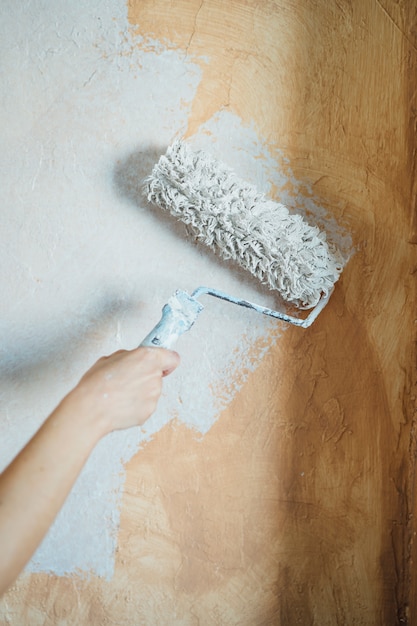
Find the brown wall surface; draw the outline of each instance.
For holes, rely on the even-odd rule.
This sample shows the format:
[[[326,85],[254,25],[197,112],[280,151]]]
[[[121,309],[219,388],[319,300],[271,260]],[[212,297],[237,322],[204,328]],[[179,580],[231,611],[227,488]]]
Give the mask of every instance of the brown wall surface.
[[[88,580],[33,574],[18,581],[0,604],[0,623],[16,626],[101,625],[269,626],[417,624],[414,530],[415,392],[415,283],[417,230],[415,217],[417,5],[413,0],[176,0],[129,0],[129,19],[139,35],[159,39],[197,60],[204,55],[203,76],[194,101],[188,131],[190,135],[217,111],[226,108],[255,126],[271,147],[284,150],[296,177],[310,186],[335,216],[350,228],[356,249],[326,309],[309,330],[290,329],[269,352],[225,412],[203,439],[179,423],[169,424],[128,463],[114,579],[109,582],[93,577]],[[275,33],[287,33],[287,46]]]

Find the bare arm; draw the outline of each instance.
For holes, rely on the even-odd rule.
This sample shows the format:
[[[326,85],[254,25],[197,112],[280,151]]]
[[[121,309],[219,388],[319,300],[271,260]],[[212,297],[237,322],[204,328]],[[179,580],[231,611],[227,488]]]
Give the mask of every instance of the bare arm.
[[[129,352],[121,351],[100,360],[86,374],[74,390],[63,400],[21,452],[0,476],[0,595],[13,582],[39,545],[65,500],[88,457],[99,440],[111,431],[143,424],[154,411],[162,389],[162,378],[176,368],[179,362],[178,354],[162,349],[140,348]]]

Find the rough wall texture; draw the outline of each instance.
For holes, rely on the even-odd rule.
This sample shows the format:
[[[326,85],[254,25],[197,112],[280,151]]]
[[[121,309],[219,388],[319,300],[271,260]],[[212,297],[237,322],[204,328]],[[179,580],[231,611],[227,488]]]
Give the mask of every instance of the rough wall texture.
[[[416,622],[413,513],[414,509],[415,295],[415,208],[416,34],[415,2],[356,0],[197,1],[129,0],[129,19],[139,35],[159,39],[195,58],[205,57],[202,79],[193,104],[187,133],[191,134],[217,111],[228,108],[248,123],[253,121],[270,146],[284,149],[297,178],[305,181],[352,230],[356,250],[329,304],[311,330],[290,329],[269,352],[209,433],[199,440],[194,432],[174,422],[167,426],[128,463],[122,507],[115,576],[109,583],[100,579],[61,578],[40,574],[23,577],[1,602],[0,623],[14,625],[220,625],[319,624],[374,625]],[[287,34],[287,46],[277,45],[276,31]]]

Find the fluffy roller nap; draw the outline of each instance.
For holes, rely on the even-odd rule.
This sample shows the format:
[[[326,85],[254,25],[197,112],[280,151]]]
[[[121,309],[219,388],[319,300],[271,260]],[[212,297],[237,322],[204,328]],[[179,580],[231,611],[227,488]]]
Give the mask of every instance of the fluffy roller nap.
[[[330,249],[324,233],[309,225],[298,215],[291,215],[284,205],[269,200],[252,185],[240,179],[226,166],[202,151],[194,152],[184,141],[176,141],[159,160],[144,183],[144,189],[148,200],[165,209],[189,226],[196,239],[203,242],[226,260],[233,259],[272,289],[277,290],[283,298],[301,308],[311,308],[332,288],[342,269],[342,263],[336,251]]]

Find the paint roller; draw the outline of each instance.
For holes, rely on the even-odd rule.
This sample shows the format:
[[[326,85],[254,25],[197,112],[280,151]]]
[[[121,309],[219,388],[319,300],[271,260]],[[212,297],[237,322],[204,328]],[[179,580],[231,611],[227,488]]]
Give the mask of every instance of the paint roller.
[[[199,300],[204,293],[303,328],[309,327],[326,305],[343,268],[343,257],[336,247],[328,242],[325,233],[315,226],[311,226],[299,215],[290,213],[286,206],[269,199],[252,185],[242,180],[228,167],[203,151],[193,151],[185,141],[177,140],[167,149],[144,182],[143,189],[148,200],[184,223],[196,240],[205,244],[224,259],[236,262],[260,281],[279,293],[284,300],[299,309],[312,309],[305,318],[289,315],[230,295],[216,289],[200,286],[191,295],[181,290],[176,291],[163,308],[161,320],[142,342],[140,346],[157,346],[171,348],[179,336],[191,328],[204,307]]]

